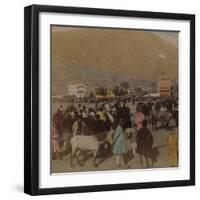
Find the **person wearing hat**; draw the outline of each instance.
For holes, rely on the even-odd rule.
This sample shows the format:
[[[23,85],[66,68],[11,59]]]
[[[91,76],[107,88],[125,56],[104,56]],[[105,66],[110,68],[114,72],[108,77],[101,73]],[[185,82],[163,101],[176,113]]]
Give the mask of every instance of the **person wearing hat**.
[[[122,167],[125,167],[124,156],[125,153],[127,152],[126,149],[125,134],[123,128],[124,123],[123,119],[120,119],[115,131],[113,142],[113,150],[112,150],[114,154],[116,157],[116,164],[119,168],[121,165],[120,161],[121,162],[122,160]]]

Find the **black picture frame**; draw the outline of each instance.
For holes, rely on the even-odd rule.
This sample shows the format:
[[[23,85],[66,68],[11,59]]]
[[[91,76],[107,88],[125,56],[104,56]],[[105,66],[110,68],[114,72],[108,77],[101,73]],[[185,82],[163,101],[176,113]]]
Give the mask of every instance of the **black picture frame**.
[[[42,5],[32,5],[24,8],[24,14],[24,89],[25,93],[24,94],[24,192],[31,195],[38,195],[55,194],[66,193],[91,192],[117,190],[135,189],[150,188],[182,186],[195,185],[195,15],[187,14],[164,13],[158,12],[151,12],[119,10],[104,9],[73,7],[52,6]],[[51,188],[39,188],[39,107],[40,109],[39,102],[39,15],[41,12],[58,13],[71,13],[84,14],[108,16],[136,17],[145,18],[179,20],[188,20],[190,24],[190,84],[190,108],[190,179],[188,180],[167,181],[138,183],[116,184],[73,187]]]

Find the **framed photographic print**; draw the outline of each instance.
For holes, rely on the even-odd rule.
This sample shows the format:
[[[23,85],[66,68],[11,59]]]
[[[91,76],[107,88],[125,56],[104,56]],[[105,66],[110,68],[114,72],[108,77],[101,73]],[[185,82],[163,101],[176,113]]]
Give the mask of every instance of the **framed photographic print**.
[[[190,14],[181,14],[87,8],[35,5],[25,7],[25,92],[24,171],[24,192],[33,195],[117,190],[195,185],[195,16]]]

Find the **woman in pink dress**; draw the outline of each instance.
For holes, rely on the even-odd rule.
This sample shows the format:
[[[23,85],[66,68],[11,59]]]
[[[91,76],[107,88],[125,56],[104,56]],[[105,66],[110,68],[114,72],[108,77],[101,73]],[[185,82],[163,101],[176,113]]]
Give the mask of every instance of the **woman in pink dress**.
[[[52,140],[53,154],[55,157],[55,159],[58,159],[60,155],[60,151],[59,140],[59,136],[57,128],[56,130],[55,122],[52,129]]]

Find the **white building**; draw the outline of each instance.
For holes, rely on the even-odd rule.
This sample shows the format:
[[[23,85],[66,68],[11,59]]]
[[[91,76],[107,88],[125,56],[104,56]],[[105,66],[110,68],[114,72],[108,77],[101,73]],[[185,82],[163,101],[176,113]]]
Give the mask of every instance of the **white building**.
[[[78,83],[73,83],[68,85],[68,95],[71,96],[75,96],[77,98],[84,98],[86,95],[86,85],[82,83],[80,83],[76,82]]]

